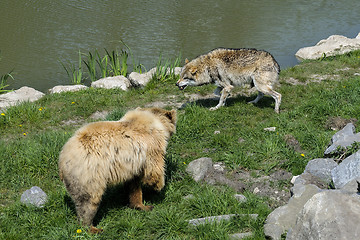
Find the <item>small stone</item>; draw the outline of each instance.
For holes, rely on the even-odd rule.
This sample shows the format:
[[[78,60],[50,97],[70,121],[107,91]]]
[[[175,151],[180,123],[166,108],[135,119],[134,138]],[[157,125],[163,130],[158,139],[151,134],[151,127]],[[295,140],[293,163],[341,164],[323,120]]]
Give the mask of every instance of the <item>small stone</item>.
[[[296,180],[299,176],[298,174],[297,176],[293,176],[291,180],[291,183],[294,184]]]
[[[267,127],[269,128],[264,128],[265,131],[275,132],[276,131],[276,127]]]
[[[35,186],[30,189],[27,190],[22,194],[21,199],[20,201],[25,204],[30,204],[40,208],[44,206],[44,205],[47,201],[47,197],[46,193],[39,187]]]
[[[247,200],[247,199],[244,195],[240,194],[235,194],[234,196],[238,201],[242,203],[242,202],[246,202]]]

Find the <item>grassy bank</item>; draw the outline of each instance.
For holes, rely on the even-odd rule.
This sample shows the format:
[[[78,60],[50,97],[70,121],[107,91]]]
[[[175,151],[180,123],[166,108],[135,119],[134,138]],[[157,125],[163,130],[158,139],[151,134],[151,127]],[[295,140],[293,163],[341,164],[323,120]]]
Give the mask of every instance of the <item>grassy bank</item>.
[[[227,106],[216,111],[209,111],[208,107],[216,105],[217,100],[201,100],[190,103],[178,111],[177,133],[171,139],[166,157],[167,165],[167,186],[158,194],[145,189],[145,201],[155,207],[153,211],[145,213],[126,208],[126,200],[121,186],[110,189],[104,198],[96,219],[97,225],[105,230],[101,235],[90,235],[78,224],[74,207],[59,179],[57,164],[59,151],[75,130],[85,122],[94,121],[91,117],[95,112],[107,112],[107,120],[117,119],[129,109],[157,102],[166,104],[185,103],[190,95],[196,94],[202,96],[213,93],[215,86],[190,87],[180,92],[174,85],[176,78],[155,80],[143,89],[135,89],[125,92],[118,90],[90,89],[78,92],[49,95],[34,103],[25,103],[0,112],[0,239],[227,239],[230,233],[252,231],[255,239],[264,239],[263,224],[271,209],[271,199],[246,192],[247,202],[241,204],[233,196],[236,191],[226,186],[212,186],[194,182],[184,171],[188,163],[197,158],[210,157],[216,162],[224,162],[230,172],[241,169],[263,175],[268,175],[281,169],[296,175],[301,173],[309,160],[321,157],[335,131],[331,129],[332,119],[360,119],[360,76],[354,74],[359,73],[360,50],[350,54],[325,59],[321,61],[308,61],[281,72],[281,85],[278,90],[283,96],[280,115],[275,114],[273,98],[266,97],[256,105],[245,104],[256,96],[235,95],[227,101]],[[259,213],[257,220],[239,218],[226,222],[195,227],[190,227],[185,220],[196,218],[231,213]],[[23,191],[35,185],[39,186],[48,194],[49,202],[41,209],[20,204],[20,197]],[[300,151],[296,151],[285,141],[289,135],[299,142]],[[277,127],[275,132],[263,131],[267,127]],[[191,194],[194,198],[183,198]]]

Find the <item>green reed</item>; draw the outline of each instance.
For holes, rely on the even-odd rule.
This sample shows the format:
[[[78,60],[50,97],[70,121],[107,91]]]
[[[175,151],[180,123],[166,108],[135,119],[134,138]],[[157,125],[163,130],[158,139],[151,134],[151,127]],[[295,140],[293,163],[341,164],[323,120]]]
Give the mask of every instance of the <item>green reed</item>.
[[[95,55],[97,56],[97,60],[96,61],[98,66],[100,70],[100,77],[103,78],[107,77],[110,74],[108,68],[108,56],[106,55],[103,57],[102,58],[97,50],[95,50]]]
[[[180,62],[181,56],[179,55],[175,60],[167,59],[163,60],[161,55],[160,54],[156,67],[156,71],[154,75],[156,79],[162,82],[168,81],[166,80],[169,79],[175,78],[175,68],[180,66]]]
[[[88,61],[84,60],[83,61],[87,68],[89,76],[91,81],[96,81],[97,79],[96,63],[96,59],[94,55],[90,52],[85,56],[87,56],[87,60]]]
[[[13,72],[11,70],[10,72],[5,74],[1,76],[0,77],[0,94],[11,91],[12,90],[5,90],[5,88],[9,86],[7,83],[7,81],[9,77],[14,80],[14,78],[11,73]]]
[[[110,52],[106,49],[105,50],[107,55],[109,59],[110,72],[115,76],[120,75],[126,76],[127,74],[128,65],[127,64],[128,54],[125,50],[121,50],[120,54],[119,52],[114,50]]]
[[[79,49],[78,60],[78,66],[75,65],[70,62],[66,65],[62,62],[61,63],[67,74],[69,78],[71,83],[76,84],[81,84],[83,81],[82,63],[82,59],[80,50]]]

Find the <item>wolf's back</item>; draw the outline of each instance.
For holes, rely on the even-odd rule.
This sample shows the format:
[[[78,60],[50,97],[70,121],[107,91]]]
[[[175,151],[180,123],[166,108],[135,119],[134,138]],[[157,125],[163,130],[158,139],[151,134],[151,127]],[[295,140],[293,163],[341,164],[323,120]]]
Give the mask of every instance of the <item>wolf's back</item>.
[[[262,50],[252,49],[248,48],[234,49],[218,48],[211,51],[207,54],[202,56],[203,58],[207,56],[211,58],[218,59],[222,62],[227,65],[235,65],[239,67],[243,67],[251,65],[256,65],[262,68],[262,70],[275,71],[278,73],[280,72],[280,67],[275,59],[269,52]]]

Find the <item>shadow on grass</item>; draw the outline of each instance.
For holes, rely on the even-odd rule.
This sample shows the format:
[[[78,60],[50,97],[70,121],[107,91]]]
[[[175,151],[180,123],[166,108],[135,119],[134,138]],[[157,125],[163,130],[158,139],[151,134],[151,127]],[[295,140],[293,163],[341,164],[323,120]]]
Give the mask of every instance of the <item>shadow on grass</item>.
[[[203,99],[199,99],[194,101],[190,101],[185,103],[181,106],[181,110],[182,109],[189,105],[194,104],[195,104],[202,107],[207,108],[215,107],[219,102],[219,97],[208,97],[210,98]],[[237,96],[228,97],[226,100],[225,105],[224,107],[228,106],[232,106],[240,102],[244,104],[248,104],[248,103],[256,98],[256,96],[257,95],[248,97],[240,95],[235,95]],[[253,105],[262,109],[265,108],[273,108],[274,106],[274,99],[269,96],[265,96],[257,103]]]

